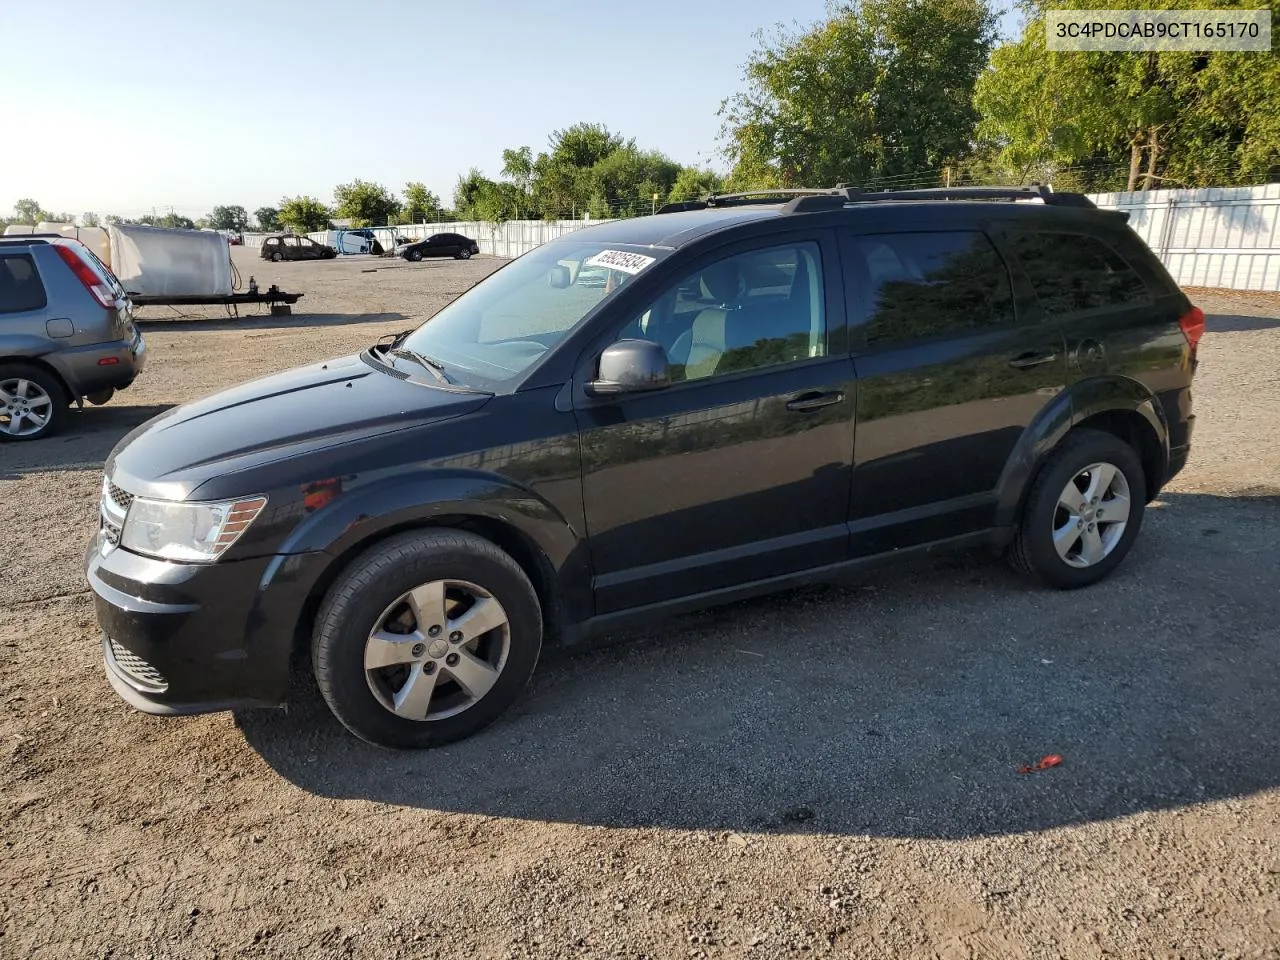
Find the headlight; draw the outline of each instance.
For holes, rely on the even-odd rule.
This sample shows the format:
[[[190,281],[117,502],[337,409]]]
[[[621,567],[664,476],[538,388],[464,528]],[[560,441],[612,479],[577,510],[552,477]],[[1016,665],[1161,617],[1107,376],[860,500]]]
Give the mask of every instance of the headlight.
[[[120,545],[135,552],[168,560],[206,562],[215,560],[239,538],[267,504],[266,496],[226,502],[180,502],[155,500],[136,497],[129,506],[120,539]]]

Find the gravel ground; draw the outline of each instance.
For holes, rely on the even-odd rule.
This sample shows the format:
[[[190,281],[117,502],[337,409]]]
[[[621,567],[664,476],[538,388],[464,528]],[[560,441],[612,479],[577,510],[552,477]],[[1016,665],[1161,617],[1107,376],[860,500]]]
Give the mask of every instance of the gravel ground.
[[[420,321],[500,263],[492,259],[410,265],[365,261],[268,265],[237,249],[242,274],[308,294],[295,318],[160,320],[146,327],[152,360],[142,380],[110,405],[82,412],[64,437],[0,450],[0,781],[5,818],[0,883],[0,957],[768,957],[822,955],[917,958],[1280,957],[1280,645],[1275,598],[1280,569],[1280,297],[1192,291],[1210,315],[1197,388],[1197,444],[1190,466],[1151,509],[1131,558],[1109,582],[1073,595],[1034,590],[989,559],[963,557],[703,613],[601,649],[547,658],[519,706],[478,738],[424,755],[375,752],[345,735],[304,680],[288,710],[164,720],[133,714],[107,688],[79,558],[94,526],[101,461],[123,432],[160,410],[259,374],[342,353]],[[1030,776],[1016,768],[1055,752],[1064,764]]]

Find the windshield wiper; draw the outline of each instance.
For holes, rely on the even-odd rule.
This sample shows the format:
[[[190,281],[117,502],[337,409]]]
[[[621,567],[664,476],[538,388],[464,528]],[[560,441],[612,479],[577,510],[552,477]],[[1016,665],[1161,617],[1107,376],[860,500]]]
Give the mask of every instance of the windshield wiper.
[[[402,356],[412,360],[431,372],[440,382],[451,383],[445,371],[444,365],[438,360],[408,348],[400,347],[388,351],[394,356]]]

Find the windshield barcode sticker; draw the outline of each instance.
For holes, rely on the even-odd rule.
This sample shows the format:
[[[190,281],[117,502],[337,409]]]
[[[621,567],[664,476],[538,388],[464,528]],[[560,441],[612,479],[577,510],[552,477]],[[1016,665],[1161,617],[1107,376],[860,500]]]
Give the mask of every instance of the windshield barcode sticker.
[[[633,275],[638,273],[653,263],[657,258],[629,252],[610,250],[605,250],[587,259],[584,265],[603,267]]]

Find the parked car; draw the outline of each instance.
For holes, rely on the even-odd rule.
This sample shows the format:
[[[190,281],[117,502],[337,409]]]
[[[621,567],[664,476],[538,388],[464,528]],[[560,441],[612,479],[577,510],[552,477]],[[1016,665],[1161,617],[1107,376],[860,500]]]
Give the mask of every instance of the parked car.
[[[481,252],[477,241],[455,233],[441,233],[430,236],[423,240],[409,243],[399,249],[399,255],[408,260],[417,262],[425,258],[452,257],[459,259],[468,259],[473,255]]]
[[[107,403],[117,391],[129,387],[145,366],[146,343],[133,322],[133,304],[112,271],[83,243],[56,235],[0,238],[0,441],[36,440],[51,435],[65,423],[69,405],[86,399],[93,404]]]
[[[389,747],[422,747],[467,737],[502,714],[529,680],[544,642],[570,644],[631,624],[942,548],[979,547],[1007,554],[1018,569],[1052,588],[1080,588],[1108,576],[1131,550],[1147,505],[1188,460],[1194,420],[1190,392],[1204,319],[1119,213],[1099,211],[1083,196],[1040,189],[719,197],[694,208],[586,228],[539,247],[483,280],[415,330],[356,354],[264,378],[167,413],[122,441],[106,462],[99,534],[85,561],[103,632],[107,677],[122,697],[149,713],[187,713],[283,701],[294,649],[307,648],[320,690],[336,717],[358,736]]]
[[[337,251],[331,246],[319,243],[304,236],[282,235],[265,239],[260,252],[261,259],[277,262],[288,260],[330,259],[337,257]]]

